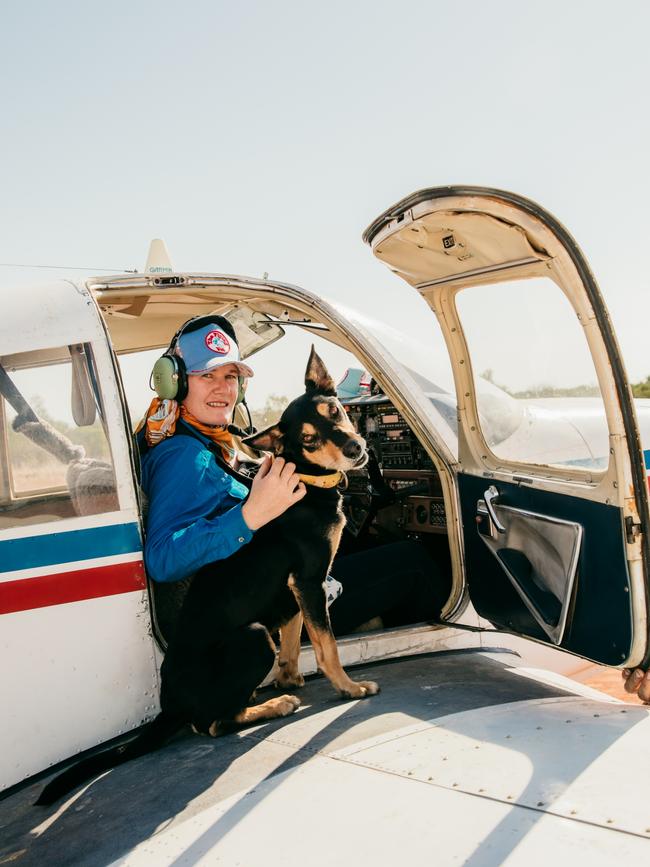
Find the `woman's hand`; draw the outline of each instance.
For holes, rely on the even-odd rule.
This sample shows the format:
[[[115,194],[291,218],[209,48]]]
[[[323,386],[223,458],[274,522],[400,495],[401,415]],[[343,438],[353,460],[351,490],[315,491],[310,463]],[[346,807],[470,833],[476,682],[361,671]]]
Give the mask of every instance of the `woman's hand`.
[[[283,513],[302,498],[306,493],[306,488],[295,471],[295,463],[286,463],[282,457],[273,458],[269,455],[265,457],[253,481],[250,494],[242,509],[242,515],[248,527],[255,531]]]
[[[623,669],[622,675],[626,692],[631,693],[637,693],[639,699],[647,704],[650,703],[650,673],[637,668],[638,669]]]

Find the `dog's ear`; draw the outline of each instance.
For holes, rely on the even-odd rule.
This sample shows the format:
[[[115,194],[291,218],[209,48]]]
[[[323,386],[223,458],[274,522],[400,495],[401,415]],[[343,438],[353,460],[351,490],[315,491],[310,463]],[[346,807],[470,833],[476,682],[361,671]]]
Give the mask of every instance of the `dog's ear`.
[[[278,424],[276,424],[243,439],[242,443],[254,449],[262,451],[269,451],[277,455],[281,453],[283,448],[282,440],[283,436]]]
[[[333,380],[327,370],[323,362],[316,352],[313,344],[312,346],[305,375],[305,383],[306,393],[315,392],[326,395],[336,396],[336,388]]]

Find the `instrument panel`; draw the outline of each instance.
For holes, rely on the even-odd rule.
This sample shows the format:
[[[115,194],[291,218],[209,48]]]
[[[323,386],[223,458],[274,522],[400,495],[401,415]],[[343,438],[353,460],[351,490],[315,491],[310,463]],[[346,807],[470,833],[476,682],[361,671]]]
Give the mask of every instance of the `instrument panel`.
[[[348,528],[355,536],[362,530],[370,513],[375,524],[391,521],[401,530],[413,534],[447,532],[445,511],[440,479],[431,459],[400,413],[384,394],[374,394],[341,401],[358,432],[366,439],[372,458],[364,469],[348,472],[348,487],[346,499]]]

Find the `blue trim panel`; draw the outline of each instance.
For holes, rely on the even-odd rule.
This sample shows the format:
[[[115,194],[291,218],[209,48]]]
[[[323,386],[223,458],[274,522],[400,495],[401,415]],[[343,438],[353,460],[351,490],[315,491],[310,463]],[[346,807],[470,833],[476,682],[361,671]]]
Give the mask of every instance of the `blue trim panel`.
[[[41,535],[0,541],[0,571],[5,572],[42,567],[142,551],[142,545],[137,522],[82,529],[65,532],[48,533]]]

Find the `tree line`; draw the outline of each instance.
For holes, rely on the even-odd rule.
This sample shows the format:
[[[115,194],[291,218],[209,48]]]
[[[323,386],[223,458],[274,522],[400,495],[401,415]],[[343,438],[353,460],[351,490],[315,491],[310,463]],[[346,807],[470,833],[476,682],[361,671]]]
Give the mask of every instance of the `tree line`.
[[[542,383],[523,390],[513,390],[506,386],[495,381],[492,369],[487,369],[480,374],[481,378],[485,379],[515,398],[524,399],[563,397],[599,397],[601,393],[597,385],[584,384],[570,387],[557,387]],[[632,393],[635,398],[650,398],[650,375],[638,383],[630,383]]]

